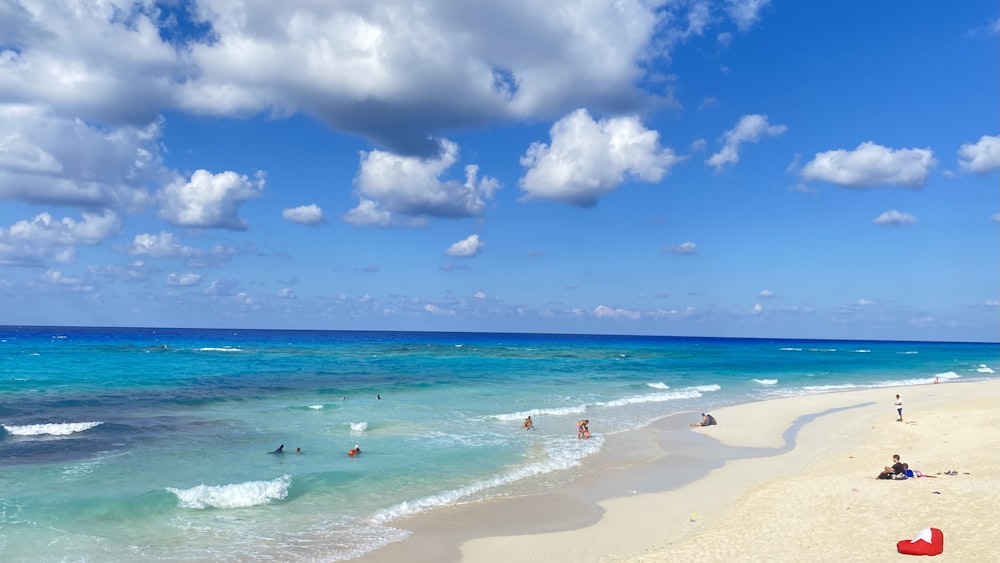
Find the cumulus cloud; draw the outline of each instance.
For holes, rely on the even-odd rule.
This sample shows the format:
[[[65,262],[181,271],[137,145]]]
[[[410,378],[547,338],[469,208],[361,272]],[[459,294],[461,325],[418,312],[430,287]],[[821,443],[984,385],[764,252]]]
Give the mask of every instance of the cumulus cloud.
[[[445,252],[448,256],[457,257],[473,257],[477,255],[486,244],[481,242],[478,235],[474,234],[466,238],[451,245]]]
[[[125,246],[124,251],[131,255],[144,256],[155,258],[168,258],[184,260],[190,267],[202,267],[212,264],[224,263],[237,253],[235,249],[218,244],[214,245],[211,250],[207,251],[182,244],[171,232],[162,232],[158,235],[145,233],[136,235],[131,243]]]
[[[50,270],[43,273],[39,278],[41,282],[48,285],[55,286],[72,291],[85,292],[89,292],[94,290],[94,286],[88,283],[82,278],[74,276],[68,276],[57,270]]]
[[[166,285],[170,286],[185,287],[196,286],[201,280],[203,275],[195,273],[185,273],[181,274],[175,273],[170,273],[165,280]]]
[[[161,129],[159,121],[143,127],[98,128],[78,120],[57,116],[49,109],[31,105],[0,104],[0,199],[21,201],[35,204],[67,206],[94,210],[105,208],[129,212],[148,204],[153,200],[143,184],[162,173],[158,145]],[[0,54],[0,90],[6,92],[3,86],[3,58]]]
[[[323,223],[324,219],[322,209],[318,206],[314,204],[307,205],[284,209],[282,212],[282,218],[289,221],[307,225]]]
[[[599,318],[622,319],[637,320],[642,317],[642,312],[618,308],[613,308],[602,305],[598,305],[594,310],[593,313],[595,317]]]
[[[276,297],[283,299],[297,299],[295,292],[289,287],[285,287],[280,290],[276,293]]]
[[[67,262],[75,258],[75,248],[80,245],[97,245],[118,234],[122,228],[120,219],[114,212],[106,210],[100,214],[84,212],[81,221],[68,217],[56,221],[49,213],[42,213],[30,220],[19,221],[8,228],[0,227],[0,263],[15,264],[34,264],[48,261]]]
[[[385,226],[396,223],[421,226],[408,219],[432,217],[453,218],[481,216],[500,184],[495,178],[478,176],[478,165],[465,166],[465,181],[441,180],[442,175],[458,161],[459,145],[444,139],[440,144],[441,152],[433,158],[400,155],[378,150],[361,153],[360,171],[355,179],[356,193],[360,198],[359,205],[347,213],[344,220],[359,225],[374,225]],[[396,214],[407,216],[407,220],[397,221]]]
[[[993,170],[1000,169],[1000,136],[988,136],[984,135],[975,143],[963,144],[959,150],[959,167],[966,172],[981,174],[985,174]]]
[[[618,117],[595,121],[585,109],[578,109],[555,123],[550,130],[551,144],[533,142],[519,162],[528,170],[520,182],[524,200],[547,199],[582,207],[591,207],[597,203],[598,198],[615,190],[628,179],[658,183],[681,158],[670,149],[659,147],[659,133],[645,128],[636,116]]]
[[[894,209],[883,212],[874,220],[874,224],[892,226],[904,226],[914,224],[917,222],[917,218],[909,213],[902,213]]]
[[[695,254],[697,251],[697,247],[695,243],[691,242],[684,242],[674,246],[664,247],[663,251],[675,254]]]
[[[770,0],[726,0],[726,11],[737,26],[740,31],[745,31],[754,25],[760,18],[761,11],[770,4]]]
[[[708,158],[705,162],[720,171],[724,165],[739,163],[739,150],[741,145],[748,142],[755,143],[767,136],[776,136],[782,134],[787,130],[787,126],[770,124],[766,115],[759,114],[743,115],[734,128],[724,132],[724,145],[720,151]]]
[[[131,243],[126,246],[126,252],[132,255],[139,255],[160,258],[191,258],[201,256],[201,250],[180,244],[175,238],[174,233],[162,232],[158,235],[145,233],[136,235]]]
[[[816,154],[815,158],[803,167],[801,174],[805,180],[819,180],[850,188],[865,188],[883,185],[888,185],[919,189],[925,184],[931,168],[937,164],[931,149],[892,149],[870,142],[861,143],[853,152],[841,149]]]
[[[260,196],[264,186],[264,177],[260,173],[253,182],[247,176],[228,171],[216,174],[203,170],[196,170],[189,180],[179,178],[164,187],[160,192],[161,211],[160,216],[174,225],[187,227],[216,228],[235,230],[246,230],[245,222],[238,216],[238,206],[248,200]]]
[[[406,0],[343,2],[229,0],[85,2],[81,0],[53,0],[45,2],[21,2],[3,15],[4,56],[0,58],[0,90],[12,103],[37,103],[94,123],[147,124],[165,110],[238,117],[264,113],[279,117],[300,113],[315,117],[339,130],[357,133],[400,154],[429,156],[437,149],[432,139],[444,131],[498,121],[552,119],[578,106],[606,112],[638,111],[658,98],[644,89],[651,59],[669,58],[675,45],[724,24],[723,12],[743,31],[759,19],[767,0],[726,0],[722,10],[708,2],[651,2],[644,0],[586,3],[575,0],[513,0],[492,3],[438,2],[431,8]]]
[[[761,291],[760,291],[758,295],[760,298],[764,298],[765,299],[774,297],[774,293],[771,290],[765,289]]]

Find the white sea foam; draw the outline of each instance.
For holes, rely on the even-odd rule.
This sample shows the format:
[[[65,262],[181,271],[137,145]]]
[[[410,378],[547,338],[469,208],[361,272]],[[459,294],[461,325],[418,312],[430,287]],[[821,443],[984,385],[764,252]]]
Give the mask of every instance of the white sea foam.
[[[657,389],[665,390],[671,388],[666,384],[662,382],[657,382],[655,383],[647,383],[647,386]]]
[[[77,422],[75,423],[53,423],[29,425],[3,425],[3,427],[9,434],[19,436],[36,436],[43,435],[66,436],[91,429],[103,423],[104,422]]]
[[[994,370],[984,364],[981,364],[974,370],[980,373],[990,373],[990,374],[994,373]]]
[[[471,483],[465,486],[409,501],[405,501],[377,512],[372,518],[372,523],[383,524],[392,520],[444,507],[475,501],[483,492],[516,482],[527,478],[569,469],[580,464],[579,460],[600,450],[603,443],[603,438],[596,436],[589,440],[573,441],[574,447],[556,451],[550,451],[547,459],[511,469],[498,475]]]
[[[323,404],[318,404],[314,405],[310,405],[308,408],[316,410],[321,410],[325,407],[324,406]]]
[[[360,422],[350,422],[348,423],[352,432],[365,432],[368,428],[368,421],[362,421]]]
[[[700,398],[703,392],[693,389],[690,389],[665,393],[655,393],[632,396],[605,402],[600,402],[595,405],[600,406],[605,406],[614,407],[625,406],[635,404],[661,402],[684,399]]]
[[[168,487],[166,490],[174,494],[178,499],[183,507],[195,509],[203,509],[208,507],[225,509],[236,508],[244,508],[268,504],[274,501],[286,498],[291,481],[291,477],[287,474],[269,481],[250,481],[238,484],[232,484],[217,486],[200,485],[187,489],[179,489]]]
[[[872,351],[868,349],[859,349],[854,351],[854,352],[859,353],[869,353]]]
[[[558,416],[574,414],[581,414],[586,412],[586,406],[580,405],[581,406],[549,408],[534,409],[512,413],[499,414],[486,417],[502,421],[520,421],[529,416],[537,417],[545,415],[554,416]]]
[[[778,383],[778,379],[754,379],[755,382],[761,385],[774,385]]]
[[[783,347],[779,349],[782,351],[802,351],[802,348],[798,347]]]
[[[902,352],[899,352],[899,354],[906,355],[910,355],[917,354],[920,352],[916,351],[906,351]]]
[[[211,352],[243,352],[243,350],[239,348],[226,346],[228,347],[202,347],[197,349],[198,351]]]

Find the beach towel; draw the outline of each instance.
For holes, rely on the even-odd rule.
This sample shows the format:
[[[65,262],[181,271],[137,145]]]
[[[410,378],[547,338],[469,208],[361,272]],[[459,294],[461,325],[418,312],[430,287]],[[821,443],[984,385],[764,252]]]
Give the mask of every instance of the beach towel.
[[[897,551],[902,554],[935,556],[942,553],[944,544],[943,533],[940,529],[934,528],[923,528],[913,540],[900,540],[897,544]]]

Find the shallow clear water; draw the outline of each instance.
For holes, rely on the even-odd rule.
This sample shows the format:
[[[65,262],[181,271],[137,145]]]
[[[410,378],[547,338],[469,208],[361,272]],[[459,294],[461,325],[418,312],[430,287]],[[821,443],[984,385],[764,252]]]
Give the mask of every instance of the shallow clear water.
[[[1000,361],[997,344],[815,341],[500,334],[0,327],[0,561],[58,561],[346,559],[403,537],[392,520],[416,512],[534,489],[570,478],[612,436],[676,412],[700,413],[718,406],[775,397],[861,387],[903,385],[994,377]],[[593,439],[576,440],[575,422],[590,418]],[[537,429],[526,433],[520,423],[530,413]],[[358,457],[346,455],[355,443],[363,449]],[[267,453],[284,443],[282,456]]]

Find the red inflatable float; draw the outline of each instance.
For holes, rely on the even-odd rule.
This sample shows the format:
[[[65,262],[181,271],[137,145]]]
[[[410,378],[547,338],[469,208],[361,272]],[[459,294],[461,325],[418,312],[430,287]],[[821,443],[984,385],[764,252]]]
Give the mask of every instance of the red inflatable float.
[[[942,553],[944,545],[943,533],[940,529],[934,528],[923,528],[913,540],[900,540],[897,544],[897,551],[902,554],[935,556]]]

